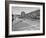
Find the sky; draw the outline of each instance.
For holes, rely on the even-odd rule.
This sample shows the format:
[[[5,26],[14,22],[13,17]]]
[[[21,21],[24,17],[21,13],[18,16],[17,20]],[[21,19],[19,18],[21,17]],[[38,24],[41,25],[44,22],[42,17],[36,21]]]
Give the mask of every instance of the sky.
[[[12,9],[12,13],[13,15],[16,14],[21,15],[21,13],[23,10],[26,14],[27,13],[38,10],[39,9],[41,8],[37,7],[14,7],[13,5]]]

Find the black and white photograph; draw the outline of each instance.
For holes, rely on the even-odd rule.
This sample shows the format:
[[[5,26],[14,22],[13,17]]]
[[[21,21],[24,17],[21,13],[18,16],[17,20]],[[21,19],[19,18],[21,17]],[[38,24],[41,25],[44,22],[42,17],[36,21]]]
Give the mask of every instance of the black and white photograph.
[[[31,4],[30,4],[26,3],[28,4],[24,3],[25,4],[21,3],[12,3],[14,4],[10,3],[8,9],[9,14],[8,21],[8,32],[9,34],[7,35],[19,35],[30,34],[34,35],[32,34],[36,35],[34,34],[38,35],[36,34],[41,35],[45,33],[43,33],[44,31],[44,25],[43,21],[44,23],[44,17],[43,19],[44,15],[43,17],[44,12],[43,14],[44,10],[43,7],[44,7],[42,3],[38,3],[34,4],[33,3]]]
[[[40,30],[40,8],[38,7],[14,7],[13,5],[12,10],[12,31],[23,31],[28,30],[26,31],[35,30]]]

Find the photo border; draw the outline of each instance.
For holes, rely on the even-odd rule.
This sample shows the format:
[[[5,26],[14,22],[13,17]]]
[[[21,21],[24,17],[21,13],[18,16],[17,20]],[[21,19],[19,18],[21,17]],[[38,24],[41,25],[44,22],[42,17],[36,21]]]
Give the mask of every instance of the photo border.
[[[45,35],[45,3],[39,2],[26,2],[22,1],[24,2],[20,1],[5,1],[5,37],[19,37],[30,36],[36,36]],[[9,25],[8,27],[9,23],[9,4],[16,4],[17,3],[28,4],[39,5],[43,5],[43,33],[32,34],[28,34],[16,35],[9,35]]]

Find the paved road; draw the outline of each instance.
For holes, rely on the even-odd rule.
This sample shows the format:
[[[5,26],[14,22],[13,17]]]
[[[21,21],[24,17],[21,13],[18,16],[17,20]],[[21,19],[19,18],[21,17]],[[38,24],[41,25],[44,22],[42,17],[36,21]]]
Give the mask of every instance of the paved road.
[[[37,22],[36,20],[34,21],[27,19],[25,20],[21,21],[23,22],[18,22],[18,24],[14,23],[13,25],[13,29],[14,31],[18,31],[29,30],[39,30],[40,28],[40,21],[38,20]]]

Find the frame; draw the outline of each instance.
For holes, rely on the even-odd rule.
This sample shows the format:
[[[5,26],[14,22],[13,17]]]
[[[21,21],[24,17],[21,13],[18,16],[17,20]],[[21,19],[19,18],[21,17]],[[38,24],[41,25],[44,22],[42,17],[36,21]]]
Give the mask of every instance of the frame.
[[[5,35],[6,37],[39,36],[39,35],[45,35],[45,3],[41,3],[41,2],[25,2],[23,1],[23,2],[22,1],[5,1]],[[33,25],[35,25],[35,26],[32,26],[32,28],[30,26],[28,27],[28,24],[30,24],[31,23],[31,26],[33,22]],[[23,23],[21,23],[19,26],[18,21],[19,21],[19,23],[23,21],[25,25],[23,25]],[[13,21],[13,17],[14,19],[19,19],[16,21],[15,22]],[[21,13],[18,13],[18,11],[23,11]],[[25,18],[27,21],[26,21],[26,24],[25,24]],[[35,27],[37,25],[38,28]],[[31,19],[32,21],[29,20]],[[26,14],[25,12],[27,12]],[[31,17],[29,15],[31,15]],[[17,26],[16,24],[18,24]],[[26,11],[24,12],[24,11]],[[23,28],[25,28],[23,29]],[[31,10],[31,11],[30,10]],[[30,12],[29,11],[30,11]],[[16,17],[15,16],[16,16]],[[20,19],[21,18],[21,19]],[[23,20],[24,20],[24,21]],[[37,21],[37,22],[36,22]],[[17,22],[17,23],[16,22]],[[14,25],[15,24],[15,25]],[[22,25],[21,24],[22,24]],[[36,24],[36,25],[35,24]],[[38,25],[37,25],[38,24]],[[27,25],[27,26],[26,26]],[[20,27],[19,27],[20,26]],[[15,28],[14,27],[15,27]],[[34,28],[35,27],[35,28]],[[30,28],[30,29],[29,29]],[[27,29],[28,29],[28,30]],[[33,29],[33,30],[32,30]]]

